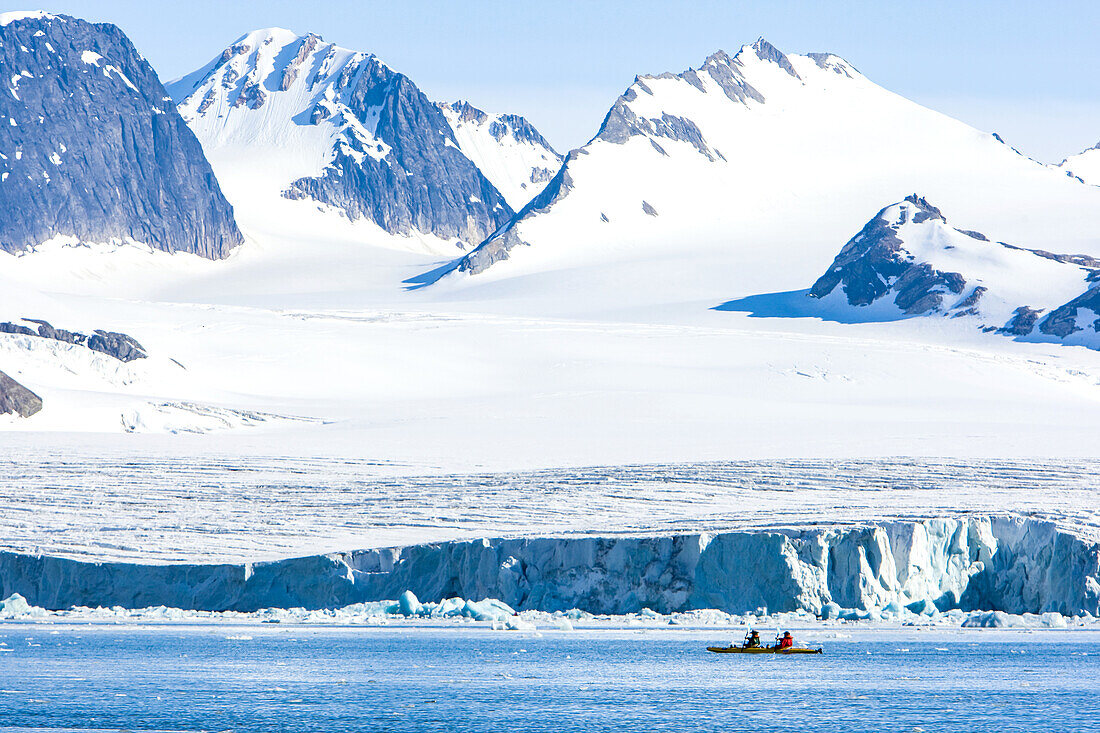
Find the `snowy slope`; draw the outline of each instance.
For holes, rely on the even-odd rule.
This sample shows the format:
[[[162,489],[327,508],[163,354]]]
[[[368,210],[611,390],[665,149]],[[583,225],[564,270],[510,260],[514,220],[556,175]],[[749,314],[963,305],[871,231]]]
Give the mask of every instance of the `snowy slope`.
[[[1055,334],[1053,311],[1089,290],[1100,277],[1100,258],[1027,250],[1000,242],[992,242],[980,232],[964,231],[949,226],[941,212],[924,199],[914,195],[883,209],[840,251],[829,270],[815,282],[808,294],[823,301],[820,315],[859,320],[886,320],[921,315],[973,318],[981,328],[1021,337],[1044,334],[1066,336],[1070,333]],[[1087,322],[1093,337],[1096,333],[1092,325],[1095,315]],[[1089,345],[1100,346],[1100,339],[1092,339]]]
[[[1059,166],[1069,174],[1077,177],[1088,184],[1100,186],[1100,142],[1097,145],[1078,154],[1065,159]]]
[[[879,88],[842,59],[831,55],[787,56],[762,40],[731,57],[719,51],[696,70],[639,78],[613,106],[596,138],[571,154],[555,181],[507,227],[458,262],[444,287],[475,297],[522,297],[550,302],[567,293],[584,292],[578,311],[596,304],[626,308],[723,301],[731,297],[804,287],[826,269],[836,250],[882,204],[917,191],[951,213],[960,226],[1030,249],[1100,255],[1100,191],[1026,158],[991,136]]]
[[[952,226],[1029,249],[1090,255],[1094,253],[1099,190],[1027,160],[991,137],[881,90],[834,57],[776,57],[762,43],[733,59],[716,55],[705,72],[640,80],[593,140],[513,229],[530,242],[478,275],[456,273],[429,287],[409,290],[419,274],[447,262],[431,251],[458,254],[454,241],[422,234],[394,235],[364,219],[353,222],[314,201],[284,199],[281,187],[319,169],[244,156],[248,125],[241,124],[240,159],[213,156],[250,240],[224,262],[126,247],[74,248],[57,243],[24,257],[1,255],[0,320],[36,317],[75,331],[101,328],[131,334],[151,356],[126,367],[136,374],[103,373],[85,352],[29,353],[14,335],[5,335],[0,369],[44,398],[44,410],[30,418],[1,422],[5,443],[28,451],[82,447],[156,453],[339,455],[450,470],[795,456],[1093,456],[1100,423],[1100,366],[1096,352],[981,333],[973,318],[912,318],[851,324],[714,309],[732,299],[791,291],[806,304],[805,289],[827,270],[842,245],[882,206],[918,191],[949,215]],[[283,93],[278,73],[261,106],[225,106],[225,128],[266,116],[305,78],[300,73]],[[288,148],[305,150],[322,125],[288,129]],[[208,436],[177,433],[220,426],[253,425]],[[1072,323],[1085,323],[1093,309],[1080,300]],[[1067,307],[1085,292],[1065,294]]]
[[[461,151],[474,162],[504,196],[513,209],[519,210],[544,187],[561,166],[562,158],[532,125],[523,117],[511,114],[489,114],[463,101],[444,103],[438,105],[448,119]]]
[[[182,113],[197,134],[246,224],[266,223],[272,210],[295,209],[300,217],[319,208],[350,223],[369,222],[364,236],[371,240],[374,228],[391,235],[418,237],[423,244],[442,239],[453,252],[455,243],[476,243],[510,217],[512,209],[480,170],[462,153],[444,115],[407,77],[389,68],[373,55],[344,49],[313,35],[300,36],[284,29],[270,28],[246,34],[205,67],[168,85]],[[287,204],[286,199],[301,202],[298,207]]]

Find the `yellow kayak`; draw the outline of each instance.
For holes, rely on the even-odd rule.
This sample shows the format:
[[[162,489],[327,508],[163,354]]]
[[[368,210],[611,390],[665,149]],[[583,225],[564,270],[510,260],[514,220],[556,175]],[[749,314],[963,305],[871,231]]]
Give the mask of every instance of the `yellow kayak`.
[[[781,648],[773,646],[769,647],[745,647],[741,646],[721,647],[713,647],[707,647],[708,652],[723,653],[766,654],[778,654],[782,655],[801,654],[823,654],[823,648],[818,648],[814,649],[790,647],[786,648]]]

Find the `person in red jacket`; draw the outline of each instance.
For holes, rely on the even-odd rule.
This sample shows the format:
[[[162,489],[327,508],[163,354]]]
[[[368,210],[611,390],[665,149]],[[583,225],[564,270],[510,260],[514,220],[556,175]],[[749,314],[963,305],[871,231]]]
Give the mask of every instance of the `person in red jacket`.
[[[780,649],[785,649],[793,647],[793,637],[789,631],[783,634],[778,641],[778,645]]]

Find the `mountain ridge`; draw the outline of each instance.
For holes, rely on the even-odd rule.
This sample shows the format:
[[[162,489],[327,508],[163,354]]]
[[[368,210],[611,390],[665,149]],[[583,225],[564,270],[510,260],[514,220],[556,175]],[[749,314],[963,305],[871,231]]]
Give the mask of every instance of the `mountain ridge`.
[[[299,35],[285,29],[263,29],[244,34],[212,61],[169,85],[172,95],[208,151],[231,178],[243,168],[266,166],[256,181],[287,199],[320,203],[352,221],[369,220],[390,234],[405,235],[418,232],[466,246],[478,243],[511,217],[513,209],[496,185],[467,154],[451,126],[446,107],[430,101],[410,79],[371,54],[351,50],[326,41],[316,34]],[[492,120],[516,128],[521,117]],[[234,188],[248,190],[249,183]]]
[[[226,200],[197,139],[178,114],[153,69],[118,27],[108,23],[93,24],[73,17],[36,11],[3,14],[0,24],[0,61],[5,68],[17,70],[0,97],[0,179],[0,206],[6,213],[0,225],[0,250],[16,254],[58,238],[84,243],[137,242],[168,252],[187,252],[213,259],[222,258],[243,241],[235,222],[233,208]]]

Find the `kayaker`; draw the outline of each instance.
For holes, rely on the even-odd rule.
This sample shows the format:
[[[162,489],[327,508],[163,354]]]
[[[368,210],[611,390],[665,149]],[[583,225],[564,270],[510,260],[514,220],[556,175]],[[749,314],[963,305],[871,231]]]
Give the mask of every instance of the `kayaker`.
[[[758,631],[754,630],[750,630],[749,634],[746,637],[744,644],[744,648],[757,648],[761,646],[760,636]]]
[[[778,642],[778,646],[780,649],[784,649],[793,647],[793,637],[791,633],[787,631],[779,638]]]

